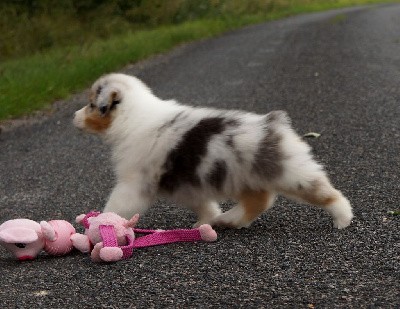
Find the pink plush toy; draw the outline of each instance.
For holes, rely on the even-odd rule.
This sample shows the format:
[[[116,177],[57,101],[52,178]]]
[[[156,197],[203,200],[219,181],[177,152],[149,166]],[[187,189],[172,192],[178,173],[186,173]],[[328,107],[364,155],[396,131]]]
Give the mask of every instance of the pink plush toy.
[[[75,232],[74,227],[68,222],[63,220],[41,221],[40,224],[34,221],[27,219],[16,219],[7,221],[0,225],[0,245],[4,247],[14,255],[19,260],[33,260],[39,253],[42,249],[51,255],[63,255],[69,253],[73,248],[72,242],[70,238]]]
[[[76,219],[76,222],[82,224],[85,228],[85,235],[77,233],[70,237],[75,248],[85,253],[91,252],[91,259],[96,262],[105,261],[110,262],[128,258],[132,256],[133,249],[177,242],[181,242],[198,241],[202,240],[211,242],[217,240],[217,235],[210,225],[205,224],[195,229],[180,229],[164,231],[160,230],[146,230],[133,228],[139,219],[139,215],[135,215],[129,221],[113,213],[89,212],[91,213],[79,215]],[[135,239],[135,232],[149,234]]]

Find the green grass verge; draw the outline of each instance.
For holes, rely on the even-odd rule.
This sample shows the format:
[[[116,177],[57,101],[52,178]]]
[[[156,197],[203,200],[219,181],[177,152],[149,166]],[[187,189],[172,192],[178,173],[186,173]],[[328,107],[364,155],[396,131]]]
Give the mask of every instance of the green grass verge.
[[[104,73],[117,70],[130,63],[136,62],[152,55],[166,51],[179,44],[203,38],[215,36],[226,31],[248,25],[301,13],[319,11],[356,4],[375,3],[382,3],[378,0],[345,0],[332,3],[321,0],[321,4],[295,5],[288,8],[266,14],[217,19],[201,20],[183,23],[179,25],[158,27],[157,29],[124,34],[104,41],[99,41],[89,46],[78,46],[53,50],[46,53],[0,63],[0,120],[18,117],[50,106],[51,102],[68,97],[72,93],[79,91],[89,86],[91,82]]]

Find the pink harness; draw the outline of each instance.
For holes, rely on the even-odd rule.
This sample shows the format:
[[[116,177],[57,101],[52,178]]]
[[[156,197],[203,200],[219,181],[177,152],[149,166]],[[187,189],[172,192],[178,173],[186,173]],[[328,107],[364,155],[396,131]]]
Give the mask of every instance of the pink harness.
[[[126,235],[126,245],[122,246],[118,245],[116,233],[113,225],[100,225],[99,228],[104,247],[118,247],[122,250],[124,259],[130,258],[132,256],[134,248],[140,248],[165,244],[177,242],[187,242],[204,240],[199,229],[179,229],[164,231],[132,228],[134,232],[137,233],[148,234],[146,235],[135,239],[130,235]],[[92,211],[86,215],[82,222],[83,226],[87,229],[89,228],[88,218],[98,216],[101,212]]]

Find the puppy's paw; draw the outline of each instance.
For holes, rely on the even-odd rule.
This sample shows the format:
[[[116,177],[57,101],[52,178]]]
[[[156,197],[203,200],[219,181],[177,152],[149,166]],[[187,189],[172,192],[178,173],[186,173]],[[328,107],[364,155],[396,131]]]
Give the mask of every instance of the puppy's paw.
[[[353,217],[353,213],[345,215],[335,218],[333,221],[334,227],[338,229],[343,229],[350,225],[352,221]]]
[[[242,228],[246,228],[250,226],[252,222],[250,222],[246,221],[243,217],[244,216],[244,212],[242,207],[238,205],[234,207],[228,211],[218,216],[212,220],[211,225],[214,226],[230,228],[235,228],[239,229]]]
[[[327,210],[332,216],[333,217],[333,221],[334,227],[339,229],[343,229],[350,225],[354,216],[352,210],[351,206],[349,202],[346,198],[342,197],[338,202],[330,206]]]
[[[198,210],[199,219],[193,226],[193,228],[197,228],[204,224],[212,224],[213,220],[223,213],[222,212],[217,202],[210,202],[210,203],[206,204]]]

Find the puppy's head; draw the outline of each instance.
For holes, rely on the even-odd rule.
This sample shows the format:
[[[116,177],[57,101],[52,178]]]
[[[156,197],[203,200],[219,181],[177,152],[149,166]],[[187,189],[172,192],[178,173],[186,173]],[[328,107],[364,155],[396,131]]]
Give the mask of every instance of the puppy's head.
[[[73,122],[76,127],[91,133],[105,133],[111,126],[118,108],[123,100],[123,91],[124,85],[113,79],[111,75],[100,78],[96,81],[91,88],[89,99],[89,103],[81,109],[75,112]]]

